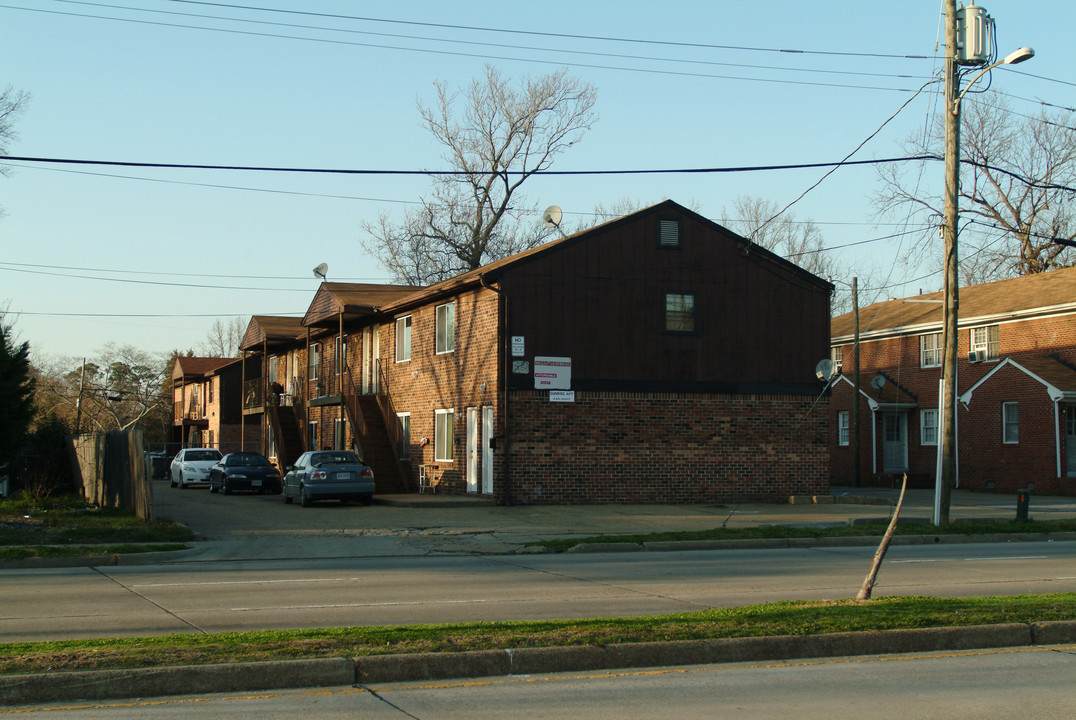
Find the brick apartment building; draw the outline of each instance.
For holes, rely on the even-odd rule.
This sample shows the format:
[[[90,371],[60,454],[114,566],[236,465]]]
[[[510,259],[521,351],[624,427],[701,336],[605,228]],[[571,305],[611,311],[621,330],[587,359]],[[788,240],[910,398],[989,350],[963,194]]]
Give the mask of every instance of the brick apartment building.
[[[959,487],[975,490],[1008,492],[1030,488],[1052,494],[1076,495],[1076,269],[1065,269],[960,289],[957,444]],[[934,487],[939,435],[939,387],[943,353],[941,292],[916,297],[882,302],[860,309],[861,387],[860,474],[864,484],[891,483],[898,474],[908,471],[910,485]],[[834,483],[845,485],[853,482],[853,315],[847,314],[832,320],[833,357],[843,364],[843,373],[834,385],[831,402],[831,470]]]
[[[245,354],[243,424],[259,428],[261,449],[285,465],[308,447],[356,447],[375,471],[379,493],[423,490],[484,495],[505,503],[675,503],[785,497],[828,492],[828,401],[814,375],[815,363],[828,352],[830,284],[669,200],[644,210],[424,288],[323,282],[302,321],[255,316],[241,345]]]
[[[240,412],[241,375],[240,360],[231,358],[178,357],[172,374],[173,420],[169,441],[172,447],[214,447],[225,453],[238,449],[246,443],[257,442],[261,436],[256,428],[249,429],[245,435]]]

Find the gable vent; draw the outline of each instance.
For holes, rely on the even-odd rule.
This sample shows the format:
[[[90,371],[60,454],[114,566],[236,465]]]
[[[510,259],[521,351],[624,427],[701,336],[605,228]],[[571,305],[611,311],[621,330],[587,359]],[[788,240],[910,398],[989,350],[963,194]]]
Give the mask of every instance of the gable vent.
[[[659,244],[663,247],[675,247],[679,246],[679,220],[659,220]]]

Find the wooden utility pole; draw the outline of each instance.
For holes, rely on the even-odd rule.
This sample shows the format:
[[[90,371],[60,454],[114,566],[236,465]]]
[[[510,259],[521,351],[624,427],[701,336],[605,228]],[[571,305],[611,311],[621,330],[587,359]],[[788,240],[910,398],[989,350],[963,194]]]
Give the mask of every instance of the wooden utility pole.
[[[853,368],[853,453],[854,487],[861,487],[860,424],[860,333],[857,277],[853,277],[852,284],[852,294],[854,321]]]
[[[941,419],[941,484],[936,496],[935,525],[948,526],[952,489],[955,485],[956,471],[956,398],[957,387],[959,282],[958,269],[958,246],[957,242],[960,150],[959,75],[957,71],[957,29],[956,0],[945,0],[945,49],[945,105],[944,118],[945,140],[945,180],[943,237],[944,241],[944,283],[945,289],[943,343],[943,381]]]

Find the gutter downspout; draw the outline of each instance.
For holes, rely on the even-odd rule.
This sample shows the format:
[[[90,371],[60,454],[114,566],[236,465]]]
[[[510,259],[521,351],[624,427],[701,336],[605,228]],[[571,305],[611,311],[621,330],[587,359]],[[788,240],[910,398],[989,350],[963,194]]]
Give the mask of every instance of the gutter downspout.
[[[502,355],[501,377],[503,394],[502,401],[501,415],[503,426],[503,480],[505,505],[512,505],[510,437],[509,428],[509,369],[510,355],[508,344],[507,322],[508,318],[508,299],[503,291],[488,284],[484,275],[479,275],[480,284],[485,288],[497,294],[499,299],[498,306],[499,315],[498,330],[498,339],[499,351]]]
[[[1061,438],[1060,425],[1059,402],[1061,398],[1054,398],[1055,432],[1055,444],[1056,458],[1057,476],[1060,480],[1062,476],[1061,459]]]

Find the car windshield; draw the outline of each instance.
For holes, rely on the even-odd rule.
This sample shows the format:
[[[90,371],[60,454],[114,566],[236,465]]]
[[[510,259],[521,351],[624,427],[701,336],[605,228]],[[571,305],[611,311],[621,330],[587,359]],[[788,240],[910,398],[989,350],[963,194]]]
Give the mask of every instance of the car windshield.
[[[235,453],[228,456],[226,463],[229,466],[268,466],[270,462],[263,456],[256,453]]]
[[[356,454],[351,452],[342,451],[340,452],[328,452],[318,453],[312,456],[311,461],[311,466],[317,466],[325,464],[359,464],[360,462]]]
[[[187,461],[216,461],[221,459],[221,456],[219,452],[215,450],[206,450],[202,451],[194,451],[186,453],[184,459]]]

